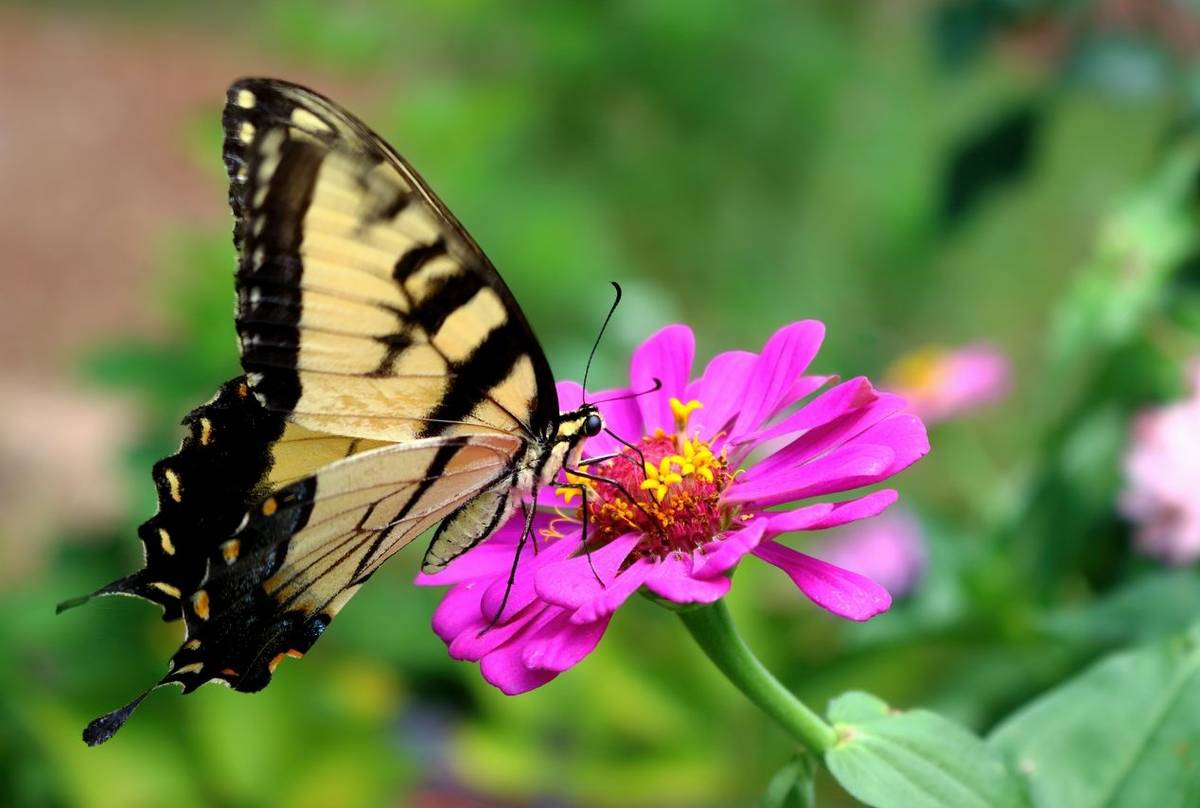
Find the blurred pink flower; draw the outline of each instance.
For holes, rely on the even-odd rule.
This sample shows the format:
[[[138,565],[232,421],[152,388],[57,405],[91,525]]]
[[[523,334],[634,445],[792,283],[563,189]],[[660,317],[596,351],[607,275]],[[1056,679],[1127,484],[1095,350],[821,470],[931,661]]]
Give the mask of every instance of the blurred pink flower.
[[[568,481],[587,485],[588,557],[582,545],[579,492],[565,488],[540,493],[539,505],[557,509],[558,515],[540,514],[535,524],[536,553],[530,540],[519,557],[515,580],[505,604],[504,598],[521,529],[519,518],[435,576],[418,576],[418,585],[453,585],[434,614],[433,626],[454,658],[479,662],[485,679],[509,695],[539,687],[584,658],[597,645],[615,611],[639,588],[676,604],[711,603],[729,592],[731,570],[749,553],[783,570],[812,601],[837,615],[861,622],[887,609],[892,601],[885,588],[865,577],[777,543],[781,534],[828,528],[878,514],[898,499],[893,489],[853,494],[841,501],[813,502],[787,510],[766,510],[778,505],[851,491],[880,482],[912,464],[929,450],[925,429],[899,396],[877,391],[865,378],[855,378],[819,392],[832,378],[802,375],[822,343],[825,328],[817,321],[801,321],[777,330],[759,354],[737,351],[715,356],[698,379],[691,380],[694,345],[692,330],[680,324],[664,328],[636,349],[631,362],[630,389],[643,391],[663,382],[658,392],[599,404],[608,428],[639,447],[636,453],[604,433],[587,441],[588,455],[620,454],[587,470],[618,481],[637,501],[633,503],[611,484]],[[572,410],[583,401],[580,385],[565,381],[557,386],[561,407]],[[597,401],[629,394],[622,388],[588,396]],[[748,463],[756,448],[763,457]]]
[[[1136,542],[1143,552],[1172,564],[1188,564],[1200,558],[1200,362],[1193,369],[1193,391],[1190,397],[1176,403],[1146,410],[1137,416],[1124,462],[1126,484],[1119,501],[1120,511],[1137,525]]]
[[[885,587],[893,597],[902,597],[913,589],[924,573],[927,557],[924,533],[916,517],[908,511],[898,508],[837,531],[812,552],[824,561],[867,577]]]
[[[935,346],[928,346],[904,355],[894,362],[886,375],[888,387],[906,398],[912,411],[929,423],[954,418],[1006,397],[1010,388],[1011,366],[1005,355],[987,344],[975,344],[952,350]]]

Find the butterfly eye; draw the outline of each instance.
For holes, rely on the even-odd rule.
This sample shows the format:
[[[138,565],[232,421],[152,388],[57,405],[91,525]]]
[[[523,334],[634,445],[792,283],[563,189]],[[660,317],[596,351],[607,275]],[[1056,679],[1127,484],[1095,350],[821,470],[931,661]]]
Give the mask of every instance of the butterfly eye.
[[[587,416],[583,425],[583,431],[589,437],[593,437],[599,434],[603,428],[603,422],[601,418],[598,414],[593,413]]]

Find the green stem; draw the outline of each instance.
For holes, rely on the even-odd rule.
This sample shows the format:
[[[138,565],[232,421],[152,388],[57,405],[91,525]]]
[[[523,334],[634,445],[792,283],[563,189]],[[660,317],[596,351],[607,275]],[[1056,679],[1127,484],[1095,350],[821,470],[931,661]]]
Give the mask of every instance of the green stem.
[[[837,741],[836,731],[790,692],[766,669],[741,638],[722,599],[714,603],[678,613],[685,626],[701,648],[723,674],[756,705],[810,750],[820,756]]]

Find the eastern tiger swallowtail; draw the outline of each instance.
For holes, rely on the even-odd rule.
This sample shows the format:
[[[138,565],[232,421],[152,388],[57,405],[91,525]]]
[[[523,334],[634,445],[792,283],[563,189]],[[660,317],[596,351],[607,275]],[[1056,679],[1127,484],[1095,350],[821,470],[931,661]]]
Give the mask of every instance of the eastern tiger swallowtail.
[[[154,465],[160,510],[139,528],[146,566],[94,593],[135,595],[160,604],[166,621],[184,617],[185,636],[164,677],[134,701],[93,721],[83,733],[89,745],[108,740],[152,689],[171,682],[187,693],[212,680],[246,692],[265,688],[280,660],[306,653],[341,607],[387,558],[440,519],[421,568],[431,574],[490,535],[524,499],[580,460],[584,440],[604,428],[593,405],[560,414],[552,371],[522,311],[489,259],[405,159],[351,114],[317,93],[283,81],[244,78],[230,87],[224,111],[224,148],[238,251],[236,325],[245,375],[227,382],[212,400],[183,419],[189,431],[178,452]]]

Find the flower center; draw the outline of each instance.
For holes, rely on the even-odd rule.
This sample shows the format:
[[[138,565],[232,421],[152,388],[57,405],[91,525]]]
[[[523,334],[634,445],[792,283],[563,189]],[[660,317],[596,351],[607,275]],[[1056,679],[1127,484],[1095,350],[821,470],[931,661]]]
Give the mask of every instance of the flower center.
[[[696,400],[684,403],[673,397],[669,402],[675,417],[676,432],[668,434],[660,428],[652,435],[643,437],[635,448],[625,448],[618,456],[588,467],[588,473],[612,482],[592,480],[568,474],[569,485],[558,489],[569,503],[580,494],[579,485],[587,488],[587,546],[593,550],[622,535],[636,531],[642,536],[626,563],[645,557],[661,558],[675,551],[690,552],[709,542],[728,527],[737,514],[735,509],[719,504],[719,497],[735,478],[723,452],[715,455],[710,444],[686,433],[690,414],[703,405]],[[578,507],[574,518],[583,521],[583,504]]]
[[[889,370],[888,377],[895,386],[905,390],[926,391],[936,388],[941,382],[945,373],[947,354],[946,350],[937,346],[925,346],[903,356],[894,362]]]

